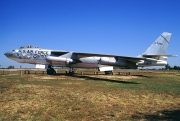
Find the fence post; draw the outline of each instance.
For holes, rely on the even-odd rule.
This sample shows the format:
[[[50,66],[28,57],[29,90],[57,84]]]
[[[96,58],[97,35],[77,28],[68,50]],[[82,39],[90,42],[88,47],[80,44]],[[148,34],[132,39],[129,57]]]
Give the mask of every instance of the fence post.
[[[129,76],[130,74],[130,72],[128,72],[127,71],[126,76]]]

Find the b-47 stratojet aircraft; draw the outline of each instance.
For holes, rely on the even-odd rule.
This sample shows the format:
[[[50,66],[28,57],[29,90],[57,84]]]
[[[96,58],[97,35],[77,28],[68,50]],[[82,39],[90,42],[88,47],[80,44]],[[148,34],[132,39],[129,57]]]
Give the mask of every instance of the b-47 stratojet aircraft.
[[[6,52],[4,55],[9,58],[18,62],[22,63],[37,64],[46,65],[47,73],[48,74],[50,75],[55,74],[55,70],[52,68],[57,66],[60,67],[69,67],[70,69],[69,73],[74,73],[73,69],[76,68],[98,68],[99,71],[105,71],[106,74],[111,73],[113,69],[114,68],[119,67],[117,68],[137,69],[137,67],[154,66],[163,66],[167,65],[167,57],[173,56],[177,56],[175,55],[167,55],[166,52],[167,51],[171,36],[171,33],[165,32],[163,32],[149,47],[145,52],[140,55],[136,57],[122,56],[118,55],[100,54],[95,53],[73,52],[57,50],[44,49],[36,47],[37,46],[23,46],[18,49],[15,49],[9,52]]]

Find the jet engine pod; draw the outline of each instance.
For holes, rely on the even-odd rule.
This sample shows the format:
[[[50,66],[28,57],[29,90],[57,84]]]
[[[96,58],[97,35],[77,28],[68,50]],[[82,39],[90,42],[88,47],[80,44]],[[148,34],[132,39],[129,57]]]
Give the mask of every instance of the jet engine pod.
[[[100,64],[106,65],[109,64],[107,65],[112,64],[116,64],[116,59],[113,57],[101,57],[100,60]]]
[[[48,56],[47,59],[47,61],[52,62],[66,62],[64,63],[68,64],[73,62],[73,60],[69,58],[57,57],[52,56]]]
[[[163,66],[167,65],[167,61],[162,60],[152,61],[145,61],[147,60],[140,62],[138,64],[139,67],[150,66]]]

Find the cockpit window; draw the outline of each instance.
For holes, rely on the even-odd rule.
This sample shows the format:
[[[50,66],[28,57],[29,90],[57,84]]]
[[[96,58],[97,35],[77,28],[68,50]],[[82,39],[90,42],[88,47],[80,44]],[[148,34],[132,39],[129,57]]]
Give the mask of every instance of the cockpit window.
[[[19,48],[21,49],[25,48],[23,47],[23,46]]]
[[[20,49],[27,48],[39,48],[37,46],[27,45],[29,46],[24,46],[20,47]]]

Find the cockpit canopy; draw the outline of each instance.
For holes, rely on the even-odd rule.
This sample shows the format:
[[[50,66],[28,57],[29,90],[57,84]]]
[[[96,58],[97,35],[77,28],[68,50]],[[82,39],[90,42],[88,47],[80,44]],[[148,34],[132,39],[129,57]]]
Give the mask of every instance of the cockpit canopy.
[[[30,48],[39,48],[37,46],[29,45],[27,46],[22,46],[18,49]]]

